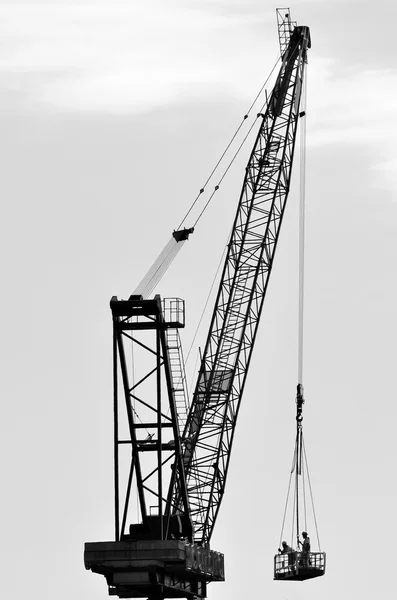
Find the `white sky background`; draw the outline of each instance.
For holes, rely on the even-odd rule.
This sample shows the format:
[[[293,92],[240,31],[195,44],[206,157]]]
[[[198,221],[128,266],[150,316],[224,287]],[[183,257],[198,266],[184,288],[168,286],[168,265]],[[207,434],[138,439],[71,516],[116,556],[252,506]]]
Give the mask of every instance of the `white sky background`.
[[[128,298],[183,216],[276,60],[278,49],[275,6],[262,0],[241,1],[93,2],[2,3],[0,7],[1,49],[0,56],[1,116],[3,307],[2,313],[3,415],[2,565],[6,573],[1,587],[5,598],[97,600],[108,597],[104,579],[83,570],[83,542],[113,538],[111,317],[108,302],[112,295]],[[307,230],[304,428],[322,546],[328,554],[328,574],[315,581],[285,584],[272,581],[273,555],[277,549],[294,440],[294,405],[297,365],[297,234],[298,168],[294,171],[289,203],[240,415],[226,493],[212,546],[226,554],[227,582],[209,586],[210,600],[237,600],[244,596],[314,600],[392,598],[395,587],[390,553],[376,554],[396,541],[395,392],[397,183],[395,6],[394,2],[295,1],[291,17],[311,27],[312,41],[308,71],[307,160]],[[191,338],[235,213],[248,147],[158,290],[162,296],[184,297],[187,304],[186,346]]]

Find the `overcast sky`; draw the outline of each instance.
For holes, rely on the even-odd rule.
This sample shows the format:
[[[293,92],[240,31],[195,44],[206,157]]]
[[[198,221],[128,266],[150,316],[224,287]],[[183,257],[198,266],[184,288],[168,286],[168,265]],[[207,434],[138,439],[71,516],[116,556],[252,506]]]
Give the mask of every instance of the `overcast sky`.
[[[263,0],[186,0],[27,2],[0,3],[2,250],[2,342],[3,386],[2,435],[3,451],[2,536],[3,596],[9,599],[99,600],[108,596],[105,580],[84,570],[83,542],[112,539],[113,532],[111,296],[128,297],[176,228],[279,57],[275,6]],[[209,600],[240,600],[242,596],[302,600],[394,598],[392,548],[397,538],[396,503],[395,365],[397,330],[396,321],[397,195],[395,2],[299,0],[291,8],[293,20],[310,27],[312,39],[308,69],[307,134],[307,222],[305,310],[304,429],[322,549],[327,552],[327,576],[303,583],[273,582],[273,555],[277,551],[294,441],[295,394],[297,374],[297,257],[299,168],[293,172],[291,192],[235,438],[227,489],[211,546],[225,554],[227,582],[209,586]],[[232,223],[250,147],[246,147],[194,233],[156,291],[162,295],[184,297],[188,309],[184,344],[188,348]]]

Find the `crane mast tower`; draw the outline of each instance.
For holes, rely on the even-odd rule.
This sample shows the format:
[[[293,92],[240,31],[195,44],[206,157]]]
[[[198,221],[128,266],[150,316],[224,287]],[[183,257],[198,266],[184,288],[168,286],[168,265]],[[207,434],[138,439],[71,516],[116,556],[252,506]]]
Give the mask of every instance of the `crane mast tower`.
[[[115,540],[108,542],[86,542],[84,558],[86,568],[105,576],[110,594],[123,598],[206,598],[208,582],[224,580],[224,556],[209,545],[224,492],[235,428],[289,190],[298,121],[307,50],[310,46],[309,27],[292,24],[288,14],[279,20],[281,65],[274,88],[269,97],[247,167],[192,402],[188,411],[179,329],[185,326],[184,303],[181,299],[145,299],[141,296],[132,296],[127,300],[112,299],[110,304],[113,320]],[[138,348],[143,356],[138,364],[134,359]]]

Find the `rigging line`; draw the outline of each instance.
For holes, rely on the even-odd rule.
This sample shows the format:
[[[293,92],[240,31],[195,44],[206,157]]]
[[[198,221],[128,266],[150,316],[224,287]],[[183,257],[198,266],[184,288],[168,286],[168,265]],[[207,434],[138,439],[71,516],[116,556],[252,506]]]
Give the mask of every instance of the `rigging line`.
[[[143,421],[142,420],[139,416],[137,412],[131,402],[131,407],[134,414],[139,422],[143,425]],[[148,429],[145,427],[146,432],[148,435],[149,436],[151,435]]]
[[[288,487],[287,496],[285,504],[283,519],[282,524],[281,532],[280,534],[279,547],[281,547],[281,543],[283,535],[284,528],[288,503],[291,485],[292,477],[292,471],[291,471],[289,479],[289,483]]]
[[[299,214],[299,314],[298,337],[298,383],[303,384],[303,332],[304,310],[304,261],[305,239],[305,191],[306,183],[305,179],[306,171],[306,117],[304,113],[301,119],[300,153],[300,191]],[[304,81],[302,93],[302,112],[306,113],[306,85],[307,85],[305,64],[303,64],[303,74],[302,74]]]
[[[179,230],[194,207],[202,193],[204,192],[205,188],[213,176],[233,142],[238,134],[249,114],[252,109],[263,91],[274,71],[278,63],[281,59],[281,57],[278,57],[273,67],[264,83],[253,101],[247,112],[244,116],[240,124],[220,157],[217,162],[204,184],[200,190],[191,206],[179,225],[177,229]]]
[[[194,373],[196,373],[196,368],[200,357],[200,353],[198,352],[197,352],[195,364],[194,366],[192,379],[190,384],[188,397],[191,398],[191,396],[193,388],[195,381]]]
[[[194,224],[193,227],[195,227],[205,211],[213,197],[216,192],[219,188],[221,183],[232,165],[251,132],[257,120],[261,114],[264,108],[267,104],[267,97],[265,101],[262,105],[260,112],[255,120],[252,124],[248,132],[241,143],[229,164],[218,183],[215,187],[213,192],[199,215]],[[278,59],[271,72],[269,76],[270,77],[273,71],[277,65],[279,59]],[[298,42],[295,47],[296,49]],[[195,201],[196,203],[197,197]],[[305,87],[305,81],[304,84]]]
[[[291,469],[291,474],[292,474],[297,464],[296,448],[296,444],[295,442],[293,458]]]
[[[296,505],[295,503],[296,511],[296,523],[297,541],[299,538],[299,464],[300,460],[299,453],[299,432],[297,435],[296,444],[297,462],[295,474],[295,485]],[[297,545],[299,549],[299,544],[297,544]]]
[[[295,489],[294,492],[293,499],[293,503],[292,516],[293,514],[292,521],[291,540],[291,547],[296,547],[294,543],[294,537],[295,517],[295,508],[296,498]],[[299,550],[299,546],[297,546],[298,551]]]
[[[306,465],[307,475],[308,480],[311,499],[312,504],[313,514],[315,525],[317,539],[319,551],[321,552],[320,540],[319,538],[317,522],[315,511],[314,503],[311,484],[306,453],[305,443],[303,441],[303,448],[305,461]]]
[[[306,497],[306,493],[305,472],[305,466],[303,462],[302,471],[302,487],[303,495],[304,515],[305,531],[307,531],[307,516]],[[303,434],[302,436],[302,442],[303,440]]]
[[[193,226],[195,227],[205,211],[213,197],[218,190],[225,177],[238,155],[254,127],[257,120],[263,114],[261,114],[263,110],[267,104],[267,99],[262,105],[258,114],[255,120],[252,124],[246,135],[243,139],[238,148],[221,177],[204,207],[197,218]]]
[[[221,177],[218,183],[215,187],[204,207],[197,218],[193,226],[195,228],[198,222],[207,208],[210,202],[215,194],[218,190],[227,173],[231,167],[242,148],[254,127],[256,122],[260,115],[258,115],[240,144],[238,148]],[[266,103],[264,103],[260,110],[262,111]]]
[[[258,99],[262,93],[265,87],[273,73],[276,67],[281,59],[281,56],[278,56],[274,65],[266,80],[259,91],[257,95],[253,101],[247,113],[247,115],[248,115],[256,103]]]
[[[302,471],[302,442],[303,438],[302,429],[303,428],[299,427],[299,446],[298,453],[299,457],[298,466],[298,474],[301,475]]]
[[[211,294],[218,276],[220,269],[223,264],[224,257],[228,246],[227,243],[224,249],[216,271],[212,281],[212,283],[205,302],[197,327],[190,346],[186,356],[185,365],[188,362],[192,348],[196,338],[202,321],[210,299]],[[229,241],[231,236],[231,231],[228,238]]]
[[[246,141],[252,130],[257,120],[261,114],[268,101],[267,97],[265,101],[262,105],[260,111],[257,116],[255,120],[252,124],[248,132],[239,146],[231,161],[229,163],[221,178],[218,183],[215,187],[211,195],[194,223],[193,228],[195,227],[205,211],[208,206],[214,195],[218,190],[224,178],[234,162],[242,147]],[[189,214],[201,193],[205,190],[203,187],[187,214]],[[279,58],[273,68],[268,78],[269,79],[275,68],[280,58]],[[211,177],[207,181],[205,186],[213,175],[211,173]],[[187,216],[184,219],[181,224],[182,225],[185,220]],[[221,158],[223,159],[224,153]],[[221,159],[217,162],[220,163]],[[231,141],[229,145],[230,147]]]

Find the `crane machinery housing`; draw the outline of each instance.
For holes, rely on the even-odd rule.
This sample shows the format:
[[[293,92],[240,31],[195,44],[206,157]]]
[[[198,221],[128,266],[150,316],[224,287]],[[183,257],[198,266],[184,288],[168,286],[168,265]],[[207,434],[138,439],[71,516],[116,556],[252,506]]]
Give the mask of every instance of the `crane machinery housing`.
[[[307,51],[310,46],[310,28],[292,23],[288,13],[279,20],[281,64],[275,85],[267,103],[247,166],[196,384],[190,405],[188,404],[179,331],[185,324],[184,300],[178,299],[145,298],[137,294],[124,301],[113,296],[110,303],[113,322],[114,434],[115,541],[85,543],[85,568],[106,577],[109,594],[124,598],[206,598],[208,582],[224,580],[224,555],[210,548],[210,542],[224,493],[235,428],[281,226],[289,190],[296,136]],[[138,348],[143,356],[138,366],[132,359]],[[187,236],[174,234],[176,240]]]

